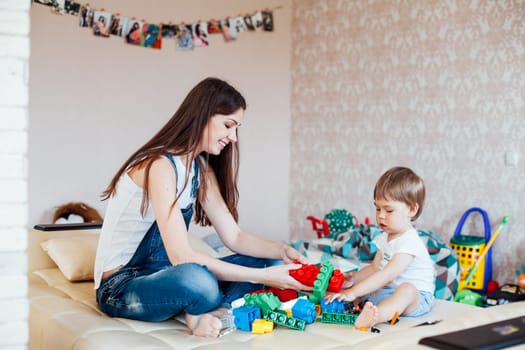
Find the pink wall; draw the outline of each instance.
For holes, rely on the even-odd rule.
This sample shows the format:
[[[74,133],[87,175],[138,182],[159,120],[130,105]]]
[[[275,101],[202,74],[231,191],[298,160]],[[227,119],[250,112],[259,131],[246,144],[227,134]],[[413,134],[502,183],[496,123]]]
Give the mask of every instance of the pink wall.
[[[104,212],[106,202],[99,202],[99,194],[107,185],[113,174],[130,153],[150,138],[173,113],[191,87],[208,75],[227,79],[245,95],[248,105],[245,122],[240,131],[241,148],[240,201],[241,224],[244,228],[269,237],[284,239],[288,237],[288,209],[290,96],[291,0],[251,1],[234,0],[214,1],[197,0],[187,1],[157,0],[154,7],[144,0],[92,0],[90,6],[155,22],[187,22],[224,18],[282,6],[274,12],[275,32],[240,33],[236,42],[225,43],[220,35],[210,36],[211,46],[188,52],[174,51],[174,41],[165,43],[161,51],[126,45],[120,37],[103,38],[93,36],[91,31],[78,27],[78,17],[52,15],[46,7],[34,4],[31,10],[31,49],[29,157],[29,223],[49,222],[56,206],[71,201],[83,201]]]
[[[525,196],[525,187],[523,151],[525,147],[525,7],[521,1],[429,1],[376,1],[366,0],[323,2],[312,0],[293,0],[292,98],[291,175],[291,233],[293,237],[311,237],[313,233],[304,217],[308,215],[322,216],[335,208],[344,208],[362,218],[374,215],[372,192],[376,180],[389,166],[400,165],[410,166],[423,177],[427,186],[427,202],[418,223],[419,227],[436,231],[448,240],[465,210],[476,205],[487,210],[494,229],[505,214],[512,220],[496,241],[493,250],[495,277],[499,282],[515,282],[515,272],[525,258]],[[516,166],[507,166],[504,161],[507,152],[515,152],[519,158]],[[471,233],[481,232],[481,218],[471,218],[478,225],[467,225]]]

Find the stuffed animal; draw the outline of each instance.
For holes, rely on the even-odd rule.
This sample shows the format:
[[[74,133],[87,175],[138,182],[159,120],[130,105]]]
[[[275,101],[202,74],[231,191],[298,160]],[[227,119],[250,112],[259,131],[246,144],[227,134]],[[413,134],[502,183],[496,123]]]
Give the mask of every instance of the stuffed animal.
[[[101,216],[97,210],[82,202],[72,202],[61,205],[57,208],[54,214],[53,223],[57,224],[64,223],[80,223],[78,222],[93,223],[102,222],[103,220]]]

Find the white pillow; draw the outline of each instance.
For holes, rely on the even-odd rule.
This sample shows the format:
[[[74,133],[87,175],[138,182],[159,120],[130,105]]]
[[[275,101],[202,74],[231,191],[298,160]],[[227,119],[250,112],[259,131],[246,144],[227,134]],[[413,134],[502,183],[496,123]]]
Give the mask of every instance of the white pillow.
[[[94,264],[99,235],[97,234],[89,234],[87,235],[80,235],[68,237],[53,238],[49,240],[42,242],[41,246],[55,263],[66,278],[71,282],[93,280],[94,272]]]
[[[42,242],[41,246],[48,255],[55,263],[65,277],[71,282],[94,280],[94,266],[99,235],[97,234],[88,234],[86,235],[73,235],[70,237],[53,238],[49,240]],[[196,250],[210,255],[216,257],[218,256],[217,252],[199,238],[189,235],[189,241],[191,246]]]

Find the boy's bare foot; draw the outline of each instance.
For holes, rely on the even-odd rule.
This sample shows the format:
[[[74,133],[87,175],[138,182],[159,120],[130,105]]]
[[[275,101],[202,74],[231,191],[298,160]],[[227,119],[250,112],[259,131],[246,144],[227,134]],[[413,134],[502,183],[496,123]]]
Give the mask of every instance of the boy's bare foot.
[[[354,325],[358,328],[362,328],[363,327],[367,328],[371,327],[375,325],[377,321],[378,311],[376,306],[374,305],[369,301],[367,302],[366,302],[360,314],[356,320]]]
[[[222,323],[219,318],[212,313],[208,313],[206,314],[198,315],[194,315],[186,314],[185,316],[186,324],[190,329],[195,336],[217,338],[222,327]]]

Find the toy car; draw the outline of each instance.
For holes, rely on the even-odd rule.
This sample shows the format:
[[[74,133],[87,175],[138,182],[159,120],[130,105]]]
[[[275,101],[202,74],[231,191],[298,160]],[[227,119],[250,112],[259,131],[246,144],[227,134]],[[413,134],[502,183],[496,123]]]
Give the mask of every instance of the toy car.
[[[491,306],[503,304],[523,300],[525,300],[525,293],[518,285],[510,284],[505,284],[497,290],[493,292],[487,293],[483,298],[483,303],[487,306]]]

